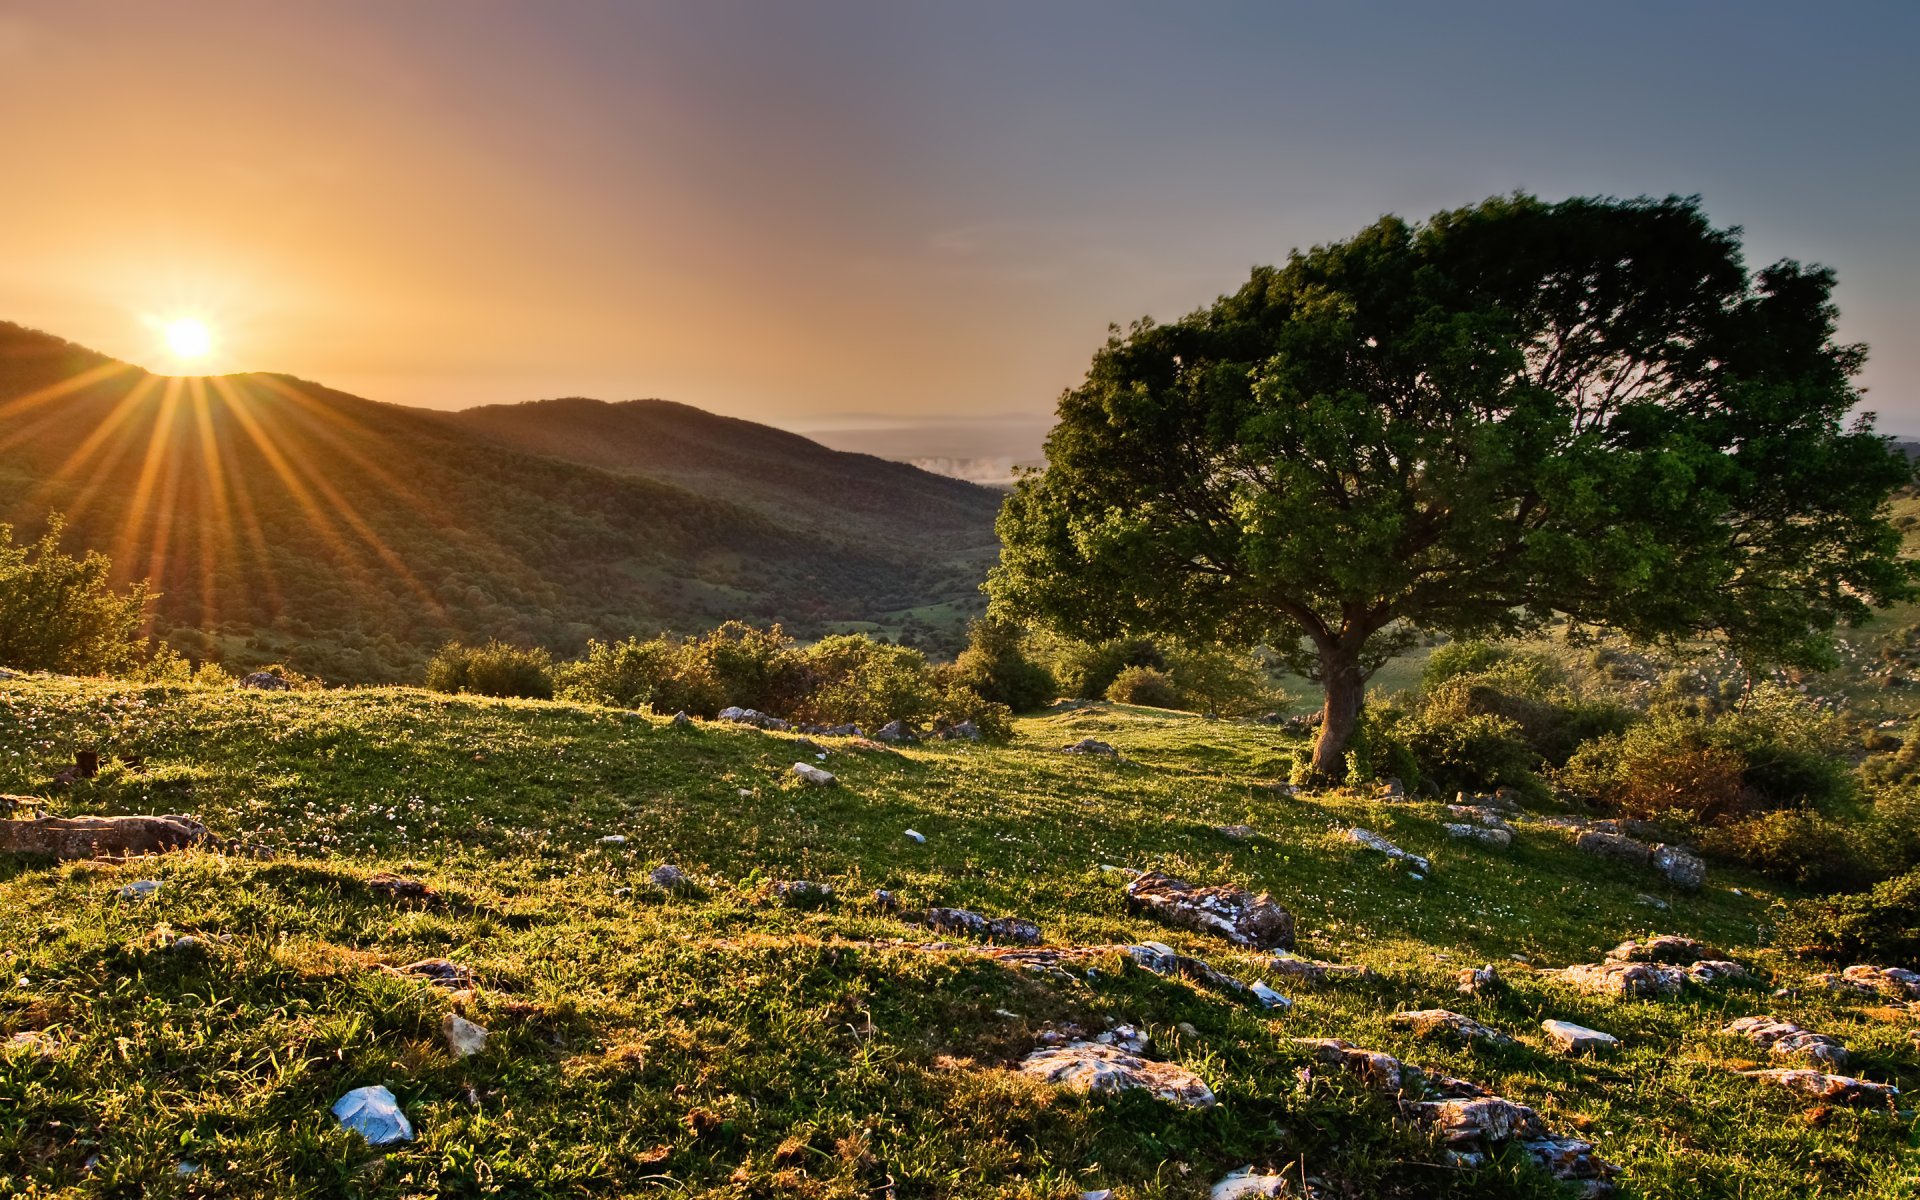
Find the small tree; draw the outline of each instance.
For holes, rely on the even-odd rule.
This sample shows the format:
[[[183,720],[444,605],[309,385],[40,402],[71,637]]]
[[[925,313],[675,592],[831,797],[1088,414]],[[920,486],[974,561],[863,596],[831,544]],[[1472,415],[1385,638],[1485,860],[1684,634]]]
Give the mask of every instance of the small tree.
[[[131,665],[145,648],[142,627],[146,607],[152,596],[145,583],[136,583],[123,592],[115,592],[108,583],[112,564],[96,550],[77,559],[59,550],[64,521],[57,514],[50,519],[48,530],[36,543],[15,545],[12,526],[0,524],[0,666],[78,674],[108,673]]]
[[[1720,633],[1749,661],[1824,663],[1835,624],[1912,593],[1913,577],[1881,508],[1913,470],[1863,418],[1845,426],[1865,349],[1834,343],[1833,274],[1786,261],[1749,275],[1734,231],[1713,229],[1693,199],[1543,201],[1518,195],[1439,215],[1418,226],[1387,217],[1350,240],[1293,254],[1282,268],[1257,268],[1245,288],[1172,325],[1139,321],[1096,353],[1084,384],[1062,396],[1043,473],[1023,478],[1001,512],[1002,560],[990,583],[998,613],[1097,639],[1129,631],[1278,647],[1327,693],[1314,770],[1338,778],[1371,673],[1421,629],[1465,637],[1511,635],[1558,615],[1654,640]]]

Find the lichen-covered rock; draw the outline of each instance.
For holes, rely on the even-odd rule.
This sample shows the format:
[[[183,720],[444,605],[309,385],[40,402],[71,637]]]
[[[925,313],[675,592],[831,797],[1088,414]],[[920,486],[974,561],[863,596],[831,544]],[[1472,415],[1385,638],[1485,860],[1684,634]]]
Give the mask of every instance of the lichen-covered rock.
[[[1652,847],[1649,856],[1649,863],[1673,886],[1684,891],[1697,891],[1703,886],[1707,872],[1707,864],[1700,857],[1678,847],[1663,844]]]
[[[1843,1044],[1829,1035],[1816,1033],[1794,1023],[1770,1016],[1749,1016],[1736,1019],[1725,1026],[1722,1032],[1743,1037],[1779,1058],[1804,1058],[1832,1071],[1844,1071],[1848,1065],[1849,1055]]]
[[[366,884],[368,888],[396,899],[430,899],[438,895],[432,887],[419,880],[381,871],[367,878]]]
[[[1652,998],[1675,995],[1682,989],[1687,976],[1682,970],[1666,964],[1610,962],[1597,964],[1579,964],[1551,973],[1582,992],[1588,994],[1626,998]]]
[[[1443,1009],[1422,1009],[1396,1012],[1389,1017],[1389,1024],[1397,1028],[1411,1029],[1418,1037],[1443,1036],[1470,1043],[1483,1043],[1496,1046],[1510,1045],[1514,1040],[1509,1036],[1459,1013]]]
[[[1744,966],[1735,962],[1723,960],[1705,960],[1695,962],[1685,968],[1685,973],[1689,981],[1702,985],[1708,985],[1731,979],[1750,979],[1751,975]]]
[[[162,854],[185,849],[207,840],[207,827],[192,816],[167,815],[163,816],[109,816],[41,817],[17,820],[0,820],[0,852],[50,855],[58,859],[123,858]]]
[[[969,909],[934,907],[926,910],[922,921],[937,932],[961,934],[1013,945],[1036,945],[1043,939],[1037,923],[1016,917],[988,918]]]
[[[1624,835],[1597,830],[1590,830],[1579,835],[1575,843],[1576,849],[1595,856],[1641,864],[1648,862],[1652,851],[1650,845]]]
[[[890,744],[913,744],[920,740],[916,732],[902,720],[897,719],[887,723],[873,735],[874,740]]]
[[[675,864],[663,864],[650,871],[649,880],[656,888],[667,891],[677,891],[691,887],[692,881],[685,871]]]
[[[236,687],[243,690],[254,690],[280,692],[291,691],[291,685],[281,676],[268,672],[254,672],[243,677],[237,682]]]
[[[485,1028],[454,1013],[447,1013],[442,1021],[442,1035],[450,1050],[456,1057],[465,1058],[478,1054],[484,1049],[489,1033]]]
[[[1653,962],[1684,966],[1700,960],[1714,958],[1714,952],[1697,940],[1681,936],[1664,934],[1654,936],[1644,941],[1627,940],[1608,952],[1605,957],[1606,962]]]
[[[423,980],[434,985],[452,990],[461,990],[472,986],[474,978],[473,972],[465,966],[443,958],[419,960],[398,969],[400,974]]]
[[[1129,909],[1147,912],[1171,925],[1221,936],[1239,947],[1270,950],[1291,948],[1294,940],[1294,918],[1265,894],[1256,896],[1240,888],[1228,886],[1197,887],[1159,872],[1148,872],[1131,881],[1126,892]]]
[[[1858,964],[1846,968],[1838,978],[1858,988],[1896,999],[1920,999],[1920,973],[1897,967],[1886,967]]]
[[[1518,1138],[1539,1138],[1547,1136],[1546,1127],[1533,1109],[1498,1096],[1416,1102],[1412,1107],[1412,1114],[1448,1145],[1479,1143],[1496,1145]]]
[[[1809,1069],[1772,1068],[1741,1072],[1743,1076],[1771,1083],[1820,1101],[1830,1103],[1878,1103],[1890,1101],[1900,1093],[1897,1087],[1843,1075],[1831,1074]]]
[[[1366,849],[1382,853],[1390,859],[1402,862],[1421,874],[1432,874],[1429,859],[1404,850],[1377,833],[1363,828],[1355,827],[1347,829],[1344,835],[1347,840]]]
[[[1513,837],[1511,830],[1503,826],[1488,826],[1479,824],[1449,823],[1442,826],[1444,830],[1450,837],[1460,840],[1469,840],[1496,848],[1506,849],[1511,844]]]
[[[1403,1091],[1408,1081],[1408,1073],[1418,1069],[1407,1067],[1392,1055],[1356,1047],[1342,1039],[1324,1038],[1295,1038],[1294,1043],[1310,1051],[1320,1063],[1337,1067],[1357,1077],[1369,1090],[1388,1096],[1395,1096]]]
[[[721,710],[717,715],[719,720],[748,725],[769,731],[786,731],[792,728],[790,723],[782,719],[748,708],[730,706]]]
[[[791,908],[812,908],[824,906],[832,899],[833,889],[830,884],[806,880],[794,880],[775,883],[773,890],[775,897]]]
[[[1118,1047],[1097,1042],[1077,1041],[1056,1047],[1037,1048],[1020,1063],[1020,1072],[1059,1087],[1094,1093],[1114,1093],[1139,1087],[1168,1102],[1195,1107],[1211,1107],[1216,1102],[1213,1093],[1197,1075],[1176,1064],[1151,1061]]]
[[[1501,981],[1496,969],[1491,963],[1480,967],[1462,970],[1456,974],[1456,989],[1460,994],[1480,996],[1492,993],[1500,987]]]
[[[1250,1165],[1227,1175],[1215,1183],[1210,1190],[1209,1200],[1248,1200],[1255,1197],[1288,1197],[1294,1193],[1285,1176],[1257,1171]]]

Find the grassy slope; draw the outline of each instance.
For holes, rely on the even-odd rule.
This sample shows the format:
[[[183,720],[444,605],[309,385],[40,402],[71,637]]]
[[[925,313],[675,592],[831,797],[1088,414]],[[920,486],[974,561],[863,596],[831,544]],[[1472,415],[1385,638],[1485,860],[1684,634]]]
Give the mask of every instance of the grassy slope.
[[[1505,960],[1586,961],[1622,937],[1655,929],[1699,935],[1786,983],[1805,970],[1759,944],[1770,894],[1754,880],[1717,875],[1705,893],[1657,913],[1637,897],[1659,890],[1644,873],[1575,856],[1563,833],[1531,824],[1508,855],[1448,843],[1431,804],[1386,808],[1352,797],[1285,800],[1251,785],[1280,775],[1288,747],[1271,729],[1106,707],[1027,719],[1014,747],[835,753],[842,788],[810,791],[786,782],[787,738],[734,727],[675,731],[643,715],[566,705],[453,699],[404,690],[272,695],[141,690],[100,682],[0,682],[0,791],[37,792],[80,741],[148,763],[140,775],[114,767],[56,800],[61,811],[196,812],[223,835],[258,837],[283,851],[268,863],[194,852],[139,864],[0,864],[0,1034],[49,1028],[64,1046],[53,1062],[0,1052],[0,1195],[634,1195],[661,1189],[725,1195],[1055,1196],[1110,1185],[1124,1197],[1189,1196],[1238,1165],[1299,1163],[1349,1195],[1552,1195],[1544,1181],[1511,1162],[1474,1175],[1433,1166],[1435,1151],[1344,1082],[1299,1082],[1290,1036],[1333,1035],[1443,1066],[1540,1108],[1554,1126],[1593,1138],[1635,1196],[1901,1195],[1911,1118],[1842,1109],[1810,1121],[1804,1104],[1732,1076],[1754,1053],[1713,1031],[1732,1015],[1770,1011],[1843,1036],[1867,1075],[1920,1086],[1905,1016],[1739,985],[1658,1003],[1583,1000]],[[912,949],[922,934],[867,907],[868,890],[1038,919],[1053,945],[1163,940],[1255,979],[1263,960],[1125,914],[1118,877],[1100,864],[1139,866],[1270,891],[1299,918],[1303,953],[1374,965],[1381,983],[1285,987],[1299,1002],[1285,1017],[1114,964],[1092,982],[1048,983],[964,954]],[[1026,1052],[1044,1020],[1112,1018],[1150,1026],[1162,1054],[1196,1069],[1221,1096],[1213,1111],[1051,1094],[1000,1068]],[[443,954],[473,965],[485,983],[468,1012],[495,1033],[484,1055],[460,1064],[438,1046],[446,998],[370,968]],[[383,1154],[336,1130],[325,1109],[348,1087],[389,1084],[417,1122],[419,1141]],[[1418,1045],[1383,1022],[1397,1007],[1452,1006],[1522,1037],[1506,1052]],[[1616,1056],[1569,1063],[1544,1050],[1537,1028],[1546,1015],[1598,1026],[1626,1039]],[[1436,860],[1435,879],[1419,884],[1331,834],[1357,820]],[[823,912],[793,912],[768,900],[766,883],[793,877],[831,880],[844,899]],[[444,893],[435,905],[387,901],[359,882],[376,868],[418,873]],[[1452,970],[1500,961],[1513,986],[1497,1001],[1454,996]],[[704,882],[699,897],[665,899],[644,881],[660,861],[676,861]],[[1065,758],[1051,749],[1091,733],[1123,747],[1122,763]],[[167,881],[149,902],[117,901],[118,887],[140,876]],[[1265,836],[1234,844],[1212,827],[1243,820]],[[209,939],[200,951],[165,948],[185,932]]]

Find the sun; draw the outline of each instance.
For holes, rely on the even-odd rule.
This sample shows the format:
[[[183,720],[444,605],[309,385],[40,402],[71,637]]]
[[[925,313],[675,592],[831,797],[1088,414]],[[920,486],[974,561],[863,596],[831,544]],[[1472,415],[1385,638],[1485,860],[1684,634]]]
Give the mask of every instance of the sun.
[[[162,332],[165,344],[174,357],[183,360],[193,360],[203,358],[211,352],[213,345],[212,333],[203,321],[193,318],[180,318],[164,322]]]

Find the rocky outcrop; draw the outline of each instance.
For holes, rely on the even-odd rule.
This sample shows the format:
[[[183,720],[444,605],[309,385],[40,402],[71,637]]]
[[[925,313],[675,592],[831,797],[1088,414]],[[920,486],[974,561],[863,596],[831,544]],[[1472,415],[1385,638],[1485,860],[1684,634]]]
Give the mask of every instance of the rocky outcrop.
[[[934,907],[926,910],[922,917],[923,923],[937,932],[970,936],[1013,945],[1036,945],[1043,939],[1037,923],[1018,917],[988,918],[969,909]]]
[[[1778,1058],[1803,1058],[1834,1071],[1844,1071],[1848,1065],[1849,1055],[1843,1044],[1833,1037],[1808,1030],[1794,1023],[1770,1016],[1749,1016],[1736,1019],[1725,1026],[1722,1032],[1743,1037]]]
[[[0,852],[50,855],[59,859],[122,858],[161,854],[193,847],[207,838],[207,828],[192,816],[168,815],[164,816],[114,816],[42,817],[20,820],[0,820]]]
[[[1338,1039],[1295,1039],[1295,1043],[1309,1050],[1317,1061],[1354,1075],[1370,1090],[1393,1102],[1401,1114],[1429,1128],[1446,1147],[1449,1160],[1459,1166],[1480,1166],[1506,1146],[1517,1144],[1548,1175],[1574,1186],[1582,1197],[1611,1195],[1618,1168],[1596,1156],[1591,1142],[1552,1133],[1534,1110],[1493,1094],[1467,1081],[1439,1076],[1378,1051],[1360,1049]]]
[[[790,769],[791,773],[810,785],[819,786],[834,786],[837,782],[837,777],[831,773],[812,764],[796,761]]]
[[[1411,1030],[1418,1037],[1445,1037],[1466,1043],[1480,1043],[1495,1046],[1506,1046],[1514,1043],[1510,1036],[1456,1012],[1443,1009],[1403,1010],[1392,1014],[1388,1020],[1392,1027]]]
[[[1122,1048],[1093,1041],[1072,1041],[1063,1046],[1037,1048],[1020,1063],[1019,1072],[1055,1086],[1093,1093],[1114,1093],[1138,1088],[1169,1102],[1190,1107],[1211,1107],[1216,1103],[1213,1093],[1197,1075],[1176,1064],[1152,1061]]]
[[[1504,849],[1511,845],[1513,838],[1512,830],[1503,826],[1490,826],[1479,824],[1450,823],[1443,825],[1444,831],[1453,839],[1472,841],[1495,848]]]
[[[291,685],[280,676],[269,672],[255,672],[242,677],[235,686],[240,689],[280,692],[291,691]]]
[[[1704,860],[1680,847],[1663,844],[1650,844],[1623,832],[1598,826],[1612,823],[1595,823],[1589,825],[1576,837],[1576,849],[1599,857],[1652,866],[1674,887],[1688,891],[1698,890],[1704,883],[1707,868]]]
[[[1198,887],[1159,872],[1146,872],[1131,882],[1126,891],[1128,909],[1146,912],[1171,925],[1224,937],[1238,947],[1263,950],[1290,949],[1294,941],[1294,918],[1265,894],[1256,895],[1229,885]]]
[[[1697,891],[1704,885],[1707,869],[1705,861],[1696,855],[1671,845],[1656,845],[1650,850],[1649,864],[1664,877],[1670,885],[1683,891]]]
[[[1831,1074],[1809,1069],[1772,1068],[1740,1072],[1743,1076],[1771,1083],[1822,1102],[1831,1103],[1888,1103],[1898,1096],[1900,1090],[1894,1086],[1842,1075]]]
[[[1842,973],[1820,975],[1817,981],[1835,990],[1866,996],[1877,996],[1900,1000],[1920,1000],[1920,973],[1900,968],[1859,964],[1847,967]]]
[[[1284,1010],[1292,1007],[1292,1000],[1261,982],[1248,983],[1215,967],[1201,959],[1180,954],[1164,943],[1148,942],[1123,948],[1129,958],[1144,969],[1160,975],[1178,975],[1209,987],[1258,1002],[1263,1008]]]
[[[1063,747],[1063,753],[1104,757],[1118,757],[1118,751],[1110,744],[1089,737],[1070,745]]]
[[[1749,978],[1749,973],[1740,964],[1724,960],[1701,960],[1684,967],[1662,962],[1616,961],[1593,964],[1577,964],[1548,974],[1570,984],[1583,993],[1621,998],[1653,998],[1676,995],[1686,983],[1708,985],[1731,979]]]
[[[770,731],[789,731],[792,727],[790,722],[753,709],[734,706],[730,706],[721,710],[717,715],[717,719],[732,723],[743,724]]]
[[[1277,975],[1311,984],[1323,983],[1331,979],[1343,979],[1361,981],[1377,978],[1371,969],[1363,965],[1339,964],[1317,960],[1297,958],[1291,955],[1280,955],[1269,961],[1268,968]]]

